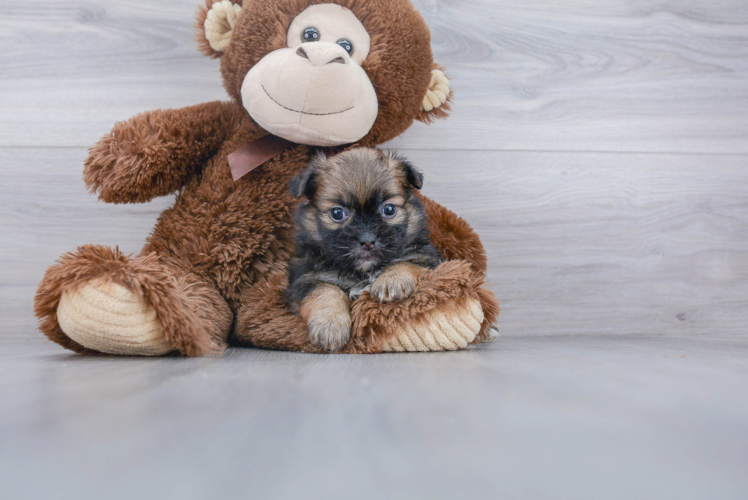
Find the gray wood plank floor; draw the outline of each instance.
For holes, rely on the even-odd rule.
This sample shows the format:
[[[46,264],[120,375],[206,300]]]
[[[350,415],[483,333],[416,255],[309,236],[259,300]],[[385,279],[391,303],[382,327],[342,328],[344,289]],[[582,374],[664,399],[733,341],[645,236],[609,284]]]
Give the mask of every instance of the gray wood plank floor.
[[[169,197],[144,205],[108,206],[87,194],[80,177],[86,150],[117,122],[148,109],[178,107],[225,98],[216,63],[199,55],[192,39],[192,18],[199,0],[0,0],[0,461],[0,498],[561,498],[748,498],[748,329],[748,4],[743,0],[670,0],[621,2],[609,0],[416,0],[431,29],[436,59],[446,67],[456,92],[453,116],[429,127],[418,124],[392,143],[427,173],[425,193],[460,213],[479,231],[490,255],[490,284],[502,301],[499,342],[452,355],[312,356],[237,348],[220,359],[91,359],[71,355],[39,337],[31,311],[32,296],[45,269],[62,253],[85,243],[116,245],[137,252],[161,211],[172,203]]]
[[[3,499],[264,499],[470,499],[743,500],[748,490],[748,400],[739,397],[748,385],[748,341],[723,339],[617,337],[500,338],[496,343],[457,353],[363,356],[313,355],[236,348],[220,359],[144,359],[82,358],[36,340],[4,342],[0,356],[0,482]]]

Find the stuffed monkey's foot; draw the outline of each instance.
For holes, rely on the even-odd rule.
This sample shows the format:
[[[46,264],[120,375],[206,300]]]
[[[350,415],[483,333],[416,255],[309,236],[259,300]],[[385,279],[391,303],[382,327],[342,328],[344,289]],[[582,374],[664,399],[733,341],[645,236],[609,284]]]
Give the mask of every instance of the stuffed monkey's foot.
[[[489,329],[498,316],[499,308],[494,295],[483,287],[483,278],[475,273],[467,261],[446,261],[433,270],[421,272],[417,278],[417,285],[412,295],[401,302],[382,302],[365,294],[352,305],[352,316],[354,320],[351,340],[346,348],[346,352],[433,351],[457,350],[485,340]]]
[[[474,341],[481,328],[484,316],[479,300],[468,296],[448,310],[435,310],[416,321],[401,324],[393,336],[385,341],[382,347],[383,352],[394,351],[446,351],[462,349]]]
[[[63,293],[57,311],[57,316],[61,328],[71,339],[86,348],[109,354],[149,356],[159,356],[175,350],[167,340],[159,322],[154,308],[141,302],[135,293],[116,283],[96,280],[74,290]]]
[[[40,330],[49,338],[66,348],[83,353],[103,353],[125,355],[155,356],[173,352],[188,356],[199,356],[220,352],[224,349],[233,318],[232,311],[213,285],[198,276],[155,254],[143,255],[131,259],[115,249],[99,246],[88,245],[65,255],[54,265],[49,268],[39,286],[35,299],[35,312],[40,321]]]

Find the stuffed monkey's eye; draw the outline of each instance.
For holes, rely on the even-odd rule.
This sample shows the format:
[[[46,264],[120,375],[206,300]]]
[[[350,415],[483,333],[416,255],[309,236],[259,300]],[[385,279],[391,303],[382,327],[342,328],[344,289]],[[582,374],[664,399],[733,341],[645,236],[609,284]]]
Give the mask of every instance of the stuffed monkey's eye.
[[[313,27],[309,27],[304,30],[302,37],[303,42],[315,42],[320,40],[320,35],[319,30]]]
[[[344,48],[350,56],[353,52],[353,44],[349,41],[346,39],[341,39],[337,41],[337,44]]]
[[[388,204],[383,205],[381,211],[383,217],[389,219],[389,218],[393,218],[397,213],[397,206],[391,203],[386,203]]]
[[[337,206],[329,210],[329,215],[332,220],[339,223],[344,221],[348,219],[349,215],[347,210],[341,207]]]

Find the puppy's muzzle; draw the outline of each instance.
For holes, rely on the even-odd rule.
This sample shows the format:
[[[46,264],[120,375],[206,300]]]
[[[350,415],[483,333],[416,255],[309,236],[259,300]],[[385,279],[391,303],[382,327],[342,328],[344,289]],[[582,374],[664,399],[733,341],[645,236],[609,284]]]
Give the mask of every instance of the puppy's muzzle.
[[[366,232],[359,237],[359,243],[363,249],[369,251],[373,250],[376,243],[376,235],[370,232]]]

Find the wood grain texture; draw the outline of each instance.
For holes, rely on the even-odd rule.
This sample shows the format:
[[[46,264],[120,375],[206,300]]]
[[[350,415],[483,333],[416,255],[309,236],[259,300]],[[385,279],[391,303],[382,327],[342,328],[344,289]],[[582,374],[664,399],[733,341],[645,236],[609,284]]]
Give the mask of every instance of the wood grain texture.
[[[394,143],[399,147],[452,149],[553,150],[730,153],[748,153],[748,6],[743,0],[633,1],[565,0],[561,1],[421,0],[415,2],[432,28],[435,58],[447,68],[456,92],[453,117],[429,128],[419,124]],[[0,69],[0,146],[89,146],[111,129],[113,123],[148,109],[183,106],[224,98],[216,62],[201,57],[194,46],[191,24],[198,0],[134,0],[104,1],[0,0]]]
[[[224,98],[216,62],[200,57],[193,43],[191,23],[198,0],[0,0],[0,498],[12,500],[33,498],[324,499],[500,498],[649,499],[743,499],[748,497],[748,398],[748,167],[748,4],[743,0],[545,0],[415,0],[432,29],[435,58],[447,68],[456,92],[453,117],[430,127],[417,125],[392,144],[426,172],[425,193],[464,216],[479,232],[489,253],[490,282],[503,304],[498,342],[455,353],[362,356],[314,355],[234,348],[221,358],[189,359],[86,358],[67,353],[38,334],[32,312],[33,293],[45,269],[61,254],[85,243],[106,244],[136,253],[172,196],[142,205],[105,205],[87,193],[80,178],[86,150],[119,121],[149,109],[184,106]]]
[[[220,359],[141,359],[80,357],[34,339],[16,343],[0,337],[0,480],[4,500],[48,498],[86,500],[172,499],[177,500],[314,499],[337,500],[485,499],[668,500],[744,500],[748,492],[748,402],[743,395],[748,384],[748,344],[745,339],[611,338],[504,338],[493,344],[455,353],[374,355],[315,355],[236,348]]]
[[[401,150],[426,173],[425,193],[465,217],[477,229],[489,253],[489,284],[502,302],[501,333],[508,336],[625,334],[676,335],[745,335],[748,322],[748,170],[743,157],[702,155]],[[79,176],[85,149],[3,149],[3,164],[15,166],[3,172],[0,199],[16,201],[0,205],[0,259],[6,264],[0,271],[0,290],[10,298],[0,308],[11,313],[0,318],[1,329],[26,335],[32,331],[31,300],[33,289],[45,270],[60,254],[86,242],[119,246],[126,252],[138,252],[159,213],[173,201],[168,197],[149,204],[117,206],[102,204],[86,193]],[[44,179],[44,196],[38,180],[32,183],[26,172],[34,172],[34,179]]]
[[[410,151],[407,155],[427,172],[425,192],[463,216],[476,228],[488,250],[490,281],[502,303],[501,330],[506,335],[609,334],[726,334],[745,335],[748,316],[748,174],[744,157],[732,156],[590,153],[562,153],[432,152]]]

